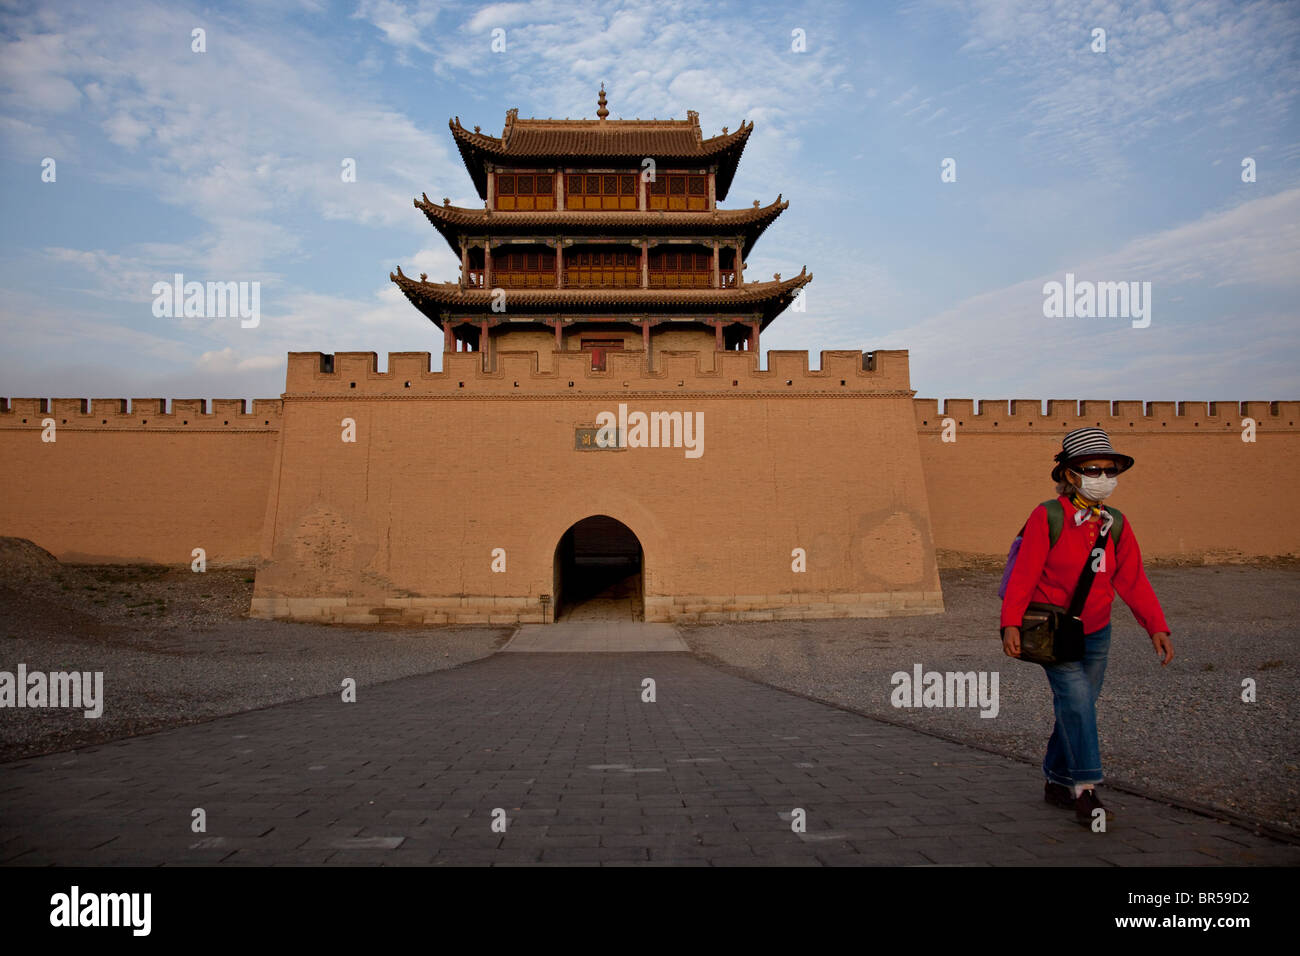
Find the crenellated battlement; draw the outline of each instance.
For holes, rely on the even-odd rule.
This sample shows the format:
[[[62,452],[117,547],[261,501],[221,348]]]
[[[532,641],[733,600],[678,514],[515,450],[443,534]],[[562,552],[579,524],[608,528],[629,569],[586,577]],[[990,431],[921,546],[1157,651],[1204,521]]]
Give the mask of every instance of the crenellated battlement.
[[[172,399],[72,398],[0,398],[0,428],[42,428],[45,419],[53,419],[58,427],[104,430],[279,431],[283,404],[280,399],[257,399],[250,402],[244,399]]]
[[[1272,431],[1300,431],[1300,401],[1149,402],[1117,400],[1048,400],[1045,413],[1039,400],[981,400],[949,399],[940,404],[938,399],[915,398],[914,403],[918,431],[924,434],[941,432],[944,418],[954,418],[958,431],[995,432],[1062,431],[1094,424],[1115,433],[1124,430],[1148,432],[1198,431],[1230,428],[1240,430],[1243,418],[1254,418],[1258,429]]]
[[[341,352],[330,355],[317,352],[289,353],[286,397],[327,396],[486,396],[623,391],[635,392],[686,389],[696,392],[833,393],[837,392],[910,393],[908,358],[906,350],[866,352],[830,350],[820,352],[820,368],[810,369],[807,351],[768,351],[768,369],[759,371],[756,352],[667,351],[654,353],[653,368],[648,368],[643,350],[606,352],[606,370],[593,370],[590,352],[551,351],[551,369],[541,369],[538,351],[502,351],[491,355],[492,369],[482,370],[483,354],[470,352],[443,353],[443,371],[432,372],[430,352],[389,353],[387,371],[379,371],[376,352]]]

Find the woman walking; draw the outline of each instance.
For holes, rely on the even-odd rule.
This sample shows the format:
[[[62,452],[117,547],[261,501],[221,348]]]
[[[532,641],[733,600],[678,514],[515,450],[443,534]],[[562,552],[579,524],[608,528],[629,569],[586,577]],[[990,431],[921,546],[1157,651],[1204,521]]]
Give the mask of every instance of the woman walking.
[[[1118,475],[1132,466],[1135,459],[1115,452],[1104,429],[1080,428],[1065,435],[1051,475],[1056,484],[1060,512],[1048,501],[1034,509],[1025,524],[1021,546],[1008,580],[1001,613],[1004,653],[1014,658],[1020,656],[1020,626],[1031,601],[1067,607],[1100,534],[1106,538],[1102,559],[1093,561],[1094,577],[1080,616],[1084,633],[1084,658],[1079,661],[1043,665],[1053,693],[1055,721],[1043,764],[1046,801],[1074,809],[1077,822],[1089,827],[1098,808],[1109,818],[1114,815],[1097,797],[1094,786],[1103,780],[1095,708],[1106,666],[1111,633],[1110,613],[1114,595],[1117,591],[1149,635],[1165,666],[1174,658],[1169,626],[1144,570],[1141,554],[1131,523],[1101,504],[1116,488]]]

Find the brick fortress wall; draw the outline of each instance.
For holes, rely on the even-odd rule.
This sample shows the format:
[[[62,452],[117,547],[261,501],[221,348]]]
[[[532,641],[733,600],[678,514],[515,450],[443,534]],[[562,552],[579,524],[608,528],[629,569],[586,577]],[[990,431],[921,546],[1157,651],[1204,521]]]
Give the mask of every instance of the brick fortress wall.
[[[1136,459],[1134,467],[1120,476],[1116,491],[1107,501],[1131,519],[1144,556],[1217,560],[1238,557],[1300,555],[1300,503],[1289,487],[1300,466],[1300,402],[1164,402],[1051,400],[1045,414],[1038,400],[985,400],[976,412],[974,401],[949,399],[941,410],[935,399],[916,399],[915,413],[936,541],[943,551],[1005,556],[1010,539],[1036,503],[1056,495],[1050,473],[1064,434],[1074,428],[1098,425],[1109,433],[1113,448]],[[1255,420],[1255,442],[1242,441],[1244,418]],[[944,419],[952,419],[954,441],[943,441]]]
[[[0,402],[0,534],[28,538],[66,562],[189,564],[194,548],[203,548],[209,565],[249,566],[255,564],[281,422],[280,400],[257,400],[248,408],[242,400],[178,400],[136,399],[111,399],[14,399]],[[41,440],[48,418],[54,420],[53,442]]]
[[[822,352],[820,370],[809,370],[805,352],[770,352],[768,371],[755,370],[756,354],[735,352],[703,357],[697,352],[661,352],[648,372],[641,352],[609,353],[607,371],[593,371],[585,353],[551,353],[551,371],[540,371],[537,353],[502,351],[487,374],[475,353],[445,354],[443,372],[429,372],[429,353],[392,354],[382,374],[373,353],[338,353],[329,372],[318,353],[290,354],[281,460],[273,486],[253,609],[259,615],[364,622],[378,620],[491,622],[542,620],[541,596],[553,591],[555,547],[568,527],[591,515],[609,515],[631,528],[644,548],[645,611],[648,620],[850,616],[942,610],[904,352],[876,352],[868,365],[860,352]],[[632,410],[704,413],[704,453],[689,459],[682,448],[575,449],[576,428],[595,425],[599,411],[617,412],[620,401]],[[791,571],[795,547],[807,553],[807,572]],[[345,417],[356,422],[356,443],[341,441]],[[505,552],[505,572],[493,571],[493,549]]]
[[[933,551],[999,556],[1033,504],[1054,494],[1048,473],[1062,433],[1097,423],[1137,462],[1110,501],[1130,516],[1146,556],[1220,559],[1300,554],[1300,505],[1284,490],[1300,459],[1300,402],[1151,403],[1050,401],[981,402],[911,398],[905,352],[876,352],[869,370],[858,352],[823,352],[821,371],[810,370],[804,352],[770,352],[768,372],[757,372],[748,353],[664,353],[648,374],[637,351],[611,355],[607,372],[592,372],[585,354],[552,354],[553,371],[538,371],[536,353],[502,352],[493,373],[482,373],[476,353],[445,355],[446,371],[430,373],[428,353],[395,353],[382,374],[372,353],[339,353],[329,374],[317,353],[293,354],[284,401],[133,400],[21,399],[0,402],[0,534],[28,537],[66,561],[187,564],[198,546],[215,566],[265,564],[257,578],[258,613],[326,619],[517,620],[539,615],[538,596],[551,590],[553,549],[564,529],[587,514],[607,513],[633,528],[645,549],[648,617],[805,616],[933,610],[940,606]],[[705,412],[705,454],[694,461],[677,449],[573,450],[574,428],[622,401],[633,409]],[[807,549],[809,572],[789,571],[793,546]],[[489,570],[492,547],[506,548],[506,573]],[[343,417],[356,419],[357,443],[339,440]],[[1256,442],[1240,440],[1245,416],[1257,422]],[[41,442],[44,419],[55,419],[57,441]],[[944,418],[952,418],[955,441],[943,442]]]

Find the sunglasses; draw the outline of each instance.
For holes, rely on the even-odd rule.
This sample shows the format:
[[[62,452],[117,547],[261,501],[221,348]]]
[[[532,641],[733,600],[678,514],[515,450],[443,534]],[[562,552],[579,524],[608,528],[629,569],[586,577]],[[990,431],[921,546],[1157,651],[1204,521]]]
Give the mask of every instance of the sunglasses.
[[[1086,466],[1070,469],[1086,477],[1116,477],[1120,472],[1120,468],[1113,466]]]

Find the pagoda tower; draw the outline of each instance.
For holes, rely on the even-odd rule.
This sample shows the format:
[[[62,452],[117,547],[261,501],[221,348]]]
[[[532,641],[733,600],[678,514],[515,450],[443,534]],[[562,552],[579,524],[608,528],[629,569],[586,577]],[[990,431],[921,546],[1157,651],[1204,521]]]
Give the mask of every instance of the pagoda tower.
[[[602,83],[595,120],[519,119],[517,109],[508,110],[500,138],[464,128],[457,117],[448,124],[484,207],[479,209],[432,203],[425,194],[415,202],[461,260],[459,280],[439,283],[390,273],[409,300],[443,331],[443,352],[480,352],[483,371],[492,371],[501,351],[535,351],[542,372],[551,369],[551,352],[589,351],[593,369],[604,369],[609,350],[642,351],[649,370],[663,351],[758,351],[761,333],[813,277],[805,269],[792,278],[752,282],[745,277],[745,260],[757,239],[789,204],[778,197],[766,206],[721,210],[753,123],[705,139],[695,110],[684,120],[611,120]]]
[[[685,120],[611,120],[602,86],[595,120],[521,119],[510,109],[500,138],[451,122],[451,131],[484,205],[480,210],[415,201],[461,259],[455,282],[391,275],[403,292],[444,334],[440,369],[428,351],[391,353],[384,371],[372,352],[290,353],[282,404],[285,438],[276,448],[250,614],[342,623],[523,624],[561,620],[762,621],[936,613],[943,609],[907,354],[898,350],[823,350],[814,365],[805,351],[769,351],[761,369],[759,336],[812,279],[806,269],[785,280],[747,281],[745,256],[787,203],[720,210],[753,125],[705,138],[693,110]]]

